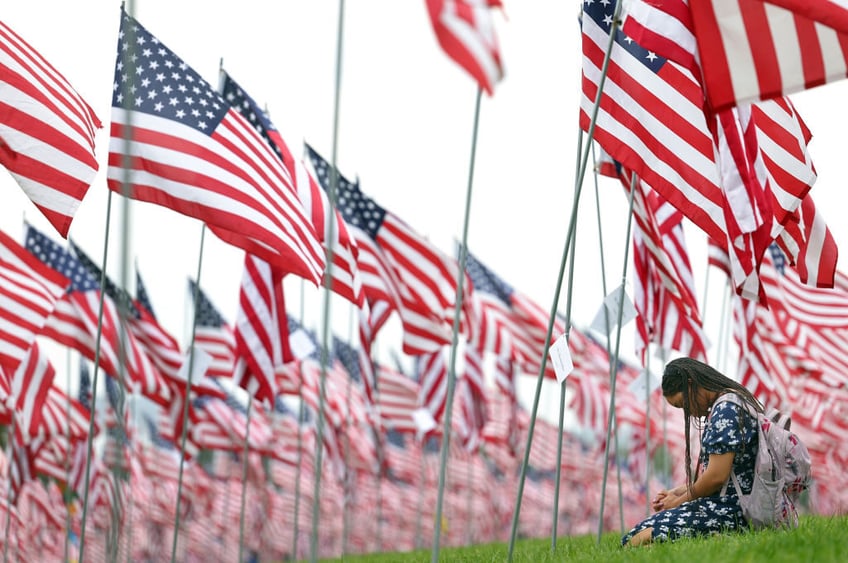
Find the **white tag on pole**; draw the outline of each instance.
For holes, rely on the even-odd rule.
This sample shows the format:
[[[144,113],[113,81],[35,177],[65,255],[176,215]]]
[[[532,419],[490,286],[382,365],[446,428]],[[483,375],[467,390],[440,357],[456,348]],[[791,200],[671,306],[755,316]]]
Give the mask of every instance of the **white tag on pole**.
[[[574,369],[573,362],[571,357],[567,339],[564,333],[551,345],[549,352],[553,365],[558,383],[562,383]]]
[[[644,397],[646,393],[646,381],[648,386],[649,392],[651,395],[661,384],[661,378],[658,376],[643,369],[636,378],[632,381],[628,387],[631,392],[637,397]]]
[[[413,421],[415,422],[419,436],[423,436],[428,432],[436,428],[436,422],[429,410],[425,408],[419,408],[412,412]]]
[[[626,292],[623,284],[606,296],[591,325],[591,328],[603,334],[606,334],[617,326],[620,312],[621,312],[621,325],[623,326],[637,317],[637,313],[633,304]]]

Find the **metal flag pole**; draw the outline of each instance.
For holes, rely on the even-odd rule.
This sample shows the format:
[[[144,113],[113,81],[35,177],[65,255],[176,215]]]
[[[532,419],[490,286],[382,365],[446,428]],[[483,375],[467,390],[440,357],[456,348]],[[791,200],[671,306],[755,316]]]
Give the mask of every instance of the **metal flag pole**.
[[[565,266],[575,229],[578,205],[574,204],[571,213],[556,286],[550,314],[539,374],[538,375],[532,410],[529,423],[527,440],[518,485],[517,498],[513,514],[510,538],[508,549],[508,561],[513,560],[521,503],[535,424],[542,384],[545,374],[545,366],[555,322],[558,301],[563,281]],[[610,36],[603,63],[601,75],[593,107],[587,134],[587,146],[591,144],[594,135],[603,87],[605,82],[615,36],[615,31],[619,24],[619,17],[622,4],[618,2],[612,24]],[[574,201],[579,203],[579,195],[581,191],[589,154],[588,148],[584,149],[575,180],[575,194]]]
[[[564,420],[566,400],[566,380],[564,379],[560,386],[560,398],[558,428],[559,428],[557,444],[557,462],[555,482],[555,492],[553,501],[552,518],[551,551],[555,553],[558,531],[559,499],[560,494],[562,463],[562,456],[564,425]],[[576,246],[576,228],[575,233],[571,240],[569,270],[569,277],[567,285],[565,331],[566,342],[570,336],[573,287],[573,280]],[[578,156],[582,148],[582,131],[578,126]],[[601,264],[603,270],[603,253],[601,253]],[[576,207],[578,203],[576,199],[572,204]]]
[[[293,518],[294,522],[292,556],[293,560],[299,560],[298,553],[298,538],[300,533],[299,522],[299,511],[301,482],[301,467],[303,456],[303,433],[302,426],[304,422],[305,413],[304,406],[303,389],[304,383],[302,374],[300,369],[298,369],[298,376],[300,379],[300,384],[298,387],[298,413],[297,436],[297,463],[295,471],[294,510]],[[300,277],[300,304],[299,319],[302,327],[305,314],[304,294],[305,280]]]
[[[4,563],[8,563],[8,548],[10,536],[11,520],[12,475],[10,471],[9,474],[6,495],[6,504],[5,508],[6,516],[6,523],[5,527],[3,553]],[[9,431],[6,436],[7,441],[6,448],[6,458],[10,463],[14,454],[14,437],[16,429],[16,417],[13,410]]]
[[[482,88],[478,86],[476,98],[471,150],[462,237],[457,276],[457,287],[450,353],[450,362],[448,372],[447,393],[443,424],[444,428],[441,449],[440,468],[434,531],[434,537],[431,555],[432,563],[438,563],[440,544],[441,524],[443,508],[447,461],[449,453],[453,398],[456,379],[456,353],[462,308],[463,292],[467,254],[467,241],[478,131],[480,107],[482,95]]]
[[[71,494],[70,493],[72,455],[68,455],[65,461],[65,468],[66,472],[65,479],[65,489],[63,492],[63,499],[65,503],[66,511],[66,529],[64,534],[63,561],[69,561],[69,534],[72,527],[72,517],[70,507]],[[66,415],[67,433],[66,437],[69,445],[71,442],[71,425],[70,423],[72,410],[71,395],[70,391],[71,385],[71,347],[66,347],[66,390],[67,396]]]
[[[243,553],[244,543],[245,511],[245,505],[247,484],[248,464],[250,448],[249,449],[250,429],[250,423],[254,398],[252,393],[248,393],[248,402],[246,415],[245,443],[244,447],[242,465],[242,475],[239,524],[239,557],[238,561],[244,561]]]
[[[599,191],[598,180],[599,173],[595,153],[595,148],[593,144],[592,148],[593,170],[593,176],[595,192],[596,214],[599,236],[599,247],[601,262],[602,294],[605,298],[608,290],[606,282],[605,266],[605,258],[602,229],[600,197]],[[617,463],[616,470],[619,504],[619,514],[621,523],[622,533],[624,527],[623,504],[623,493],[622,488],[620,467]],[[612,359],[609,312],[603,307],[605,328],[606,346],[607,357]],[[613,427],[614,435],[614,439],[615,451],[618,452],[618,438],[617,425]]]
[[[650,516],[650,490],[651,468],[652,459],[650,455],[650,431],[651,427],[650,420],[650,401],[651,389],[650,354],[646,354],[644,374],[645,380],[645,402],[646,414],[645,433],[646,476],[645,479],[646,517]],[[650,345],[646,342],[647,351],[650,352]]]
[[[607,479],[608,475],[610,444],[613,427],[618,425],[615,419],[615,404],[616,382],[622,325],[624,295],[624,284],[626,280],[627,265],[629,257],[630,241],[635,191],[637,180],[635,173],[631,172],[630,197],[624,258],[623,262],[621,291],[619,296],[615,346],[615,354],[610,359],[610,394],[606,443],[605,444],[604,467],[599,515],[598,542],[599,544],[603,530],[603,520]],[[619,503],[622,522],[622,532],[624,527],[623,520],[621,483],[619,474]],[[615,436],[616,451],[618,448],[618,436],[616,428]],[[616,464],[619,472],[620,467]]]
[[[186,381],[183,407],[180,446],[180,460],[178,474],[178,483],[171,556],[171,563],[175,562],[179,535],[180,516],[184,468],[185,462],[185,452],[189,417],[188,416],[191,398],[191,390],[194,367],[194,351],[197,325],[198,309],[197,304],[199,300],[202,266],[203,260],[206,224],[202,223],[197,267],[193,299],[194,307],[191,334],[189,346],[188,371]]]
[[[324,422],[324,410],[326,399],[326,386],[328,355],[328,342],[330,318],[330,274],[333,262],[333,247],[328,243],[325,247],[326,253],[326,270],[323,278],[324,284],[324,298],[322,336],[322,343],[320,355],[320,386],[316,436],[315,473],[313,493],[312,520],[312,530],[310,548],[310,562],[315,563],[318,557],[319,509],[319,500],[321,481]],[[342,58],[343,46],[344,0],[339,0],[339,14],[338,19],[333,127],[332,144],[332,161],[329,186],[327,193],[328,202],[326,240],[331,241],[335,239],[335,204],[338,181],[337,158]]]
[[[101,349],[101,343],[105,294],[104,287],[106,271],[104,267],[101,272],[97,327],[95,341],[94,366],[92,380],[92,393],[88,435],[84,483],[83,506],[80,539],[79,560],[83,561],[90,482],[91,462],[93,454],[93,438],[95,423],[97,389],[100,369],[99,364]],[[109,241],[109,229],[111,214],[111,202],[112,192],[109,191],[107,197],[106,227],[104,237],[104,256],[107,256]]]

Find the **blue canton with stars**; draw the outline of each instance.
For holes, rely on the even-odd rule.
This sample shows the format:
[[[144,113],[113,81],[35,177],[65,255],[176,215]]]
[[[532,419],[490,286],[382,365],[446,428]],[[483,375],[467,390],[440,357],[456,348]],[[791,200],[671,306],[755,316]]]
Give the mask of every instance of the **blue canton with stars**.
[[[357,382],[361,382],[361,376],[359,364],[359,355],[356,349],[336,336],[333,336],[333,343],[334,353],[339,360],[343,365],[353,380]]]
[[[198,296],[196,306],[196,317],[198,326],[217,328],[221,328],[225,326],[226,322],[218,311],[207,297],[203,291],[199,289],[193,280],[189,279],[189,292],[194,299],[196,289]]]
[[[336,197],[336,205],[346,222],[365,231],[372,239],[376,237],[386,215],[386,211],[362,193],[357,185],[352,183],[339,173],[338,175]],[[316,172],[319,182],[323,189],[329,193],[330,177],[330,164],[306,143],[306,150]]]
[[[104,289],[106,293],[115,303],[119,308],[122,313],[128,314],[137,319],[141,317],[140,313],[133,303],[130,295],[107,276],[103,277],[102,270],[88,255],[83,252],[81,248],[72,241],[69,241],[72,249],[74,253],[80,262],[96,280],[102,280]]]
[[[785,275],[785,269],[787,260],[783,252],[780,248],[776,243],[770,243],[769,249],[775,268],[781,275]]]
[[[152,306],[152,303],[146,290],[146,288],[139,273],[136,271],[136,298],[141,307],[145,309],[149,313],[151,317],[156,318],[156,316]]]
[[[276,131],[275,127],[266,113],[260,109],[254,99],[250,96],[225,72],[223,76],[221,91],[224,98],[232,107],[242,115],[269,144],[277,155],[282,160],[283,156],[279,147],[272,140],[268,134],[269,131]]]
[[[513,293],[514,289],[489,270],[468,251],[466,254],[466,271],[472,282],[475,291],[479,291],[496,296],[508,306],[511,306],[511,296]]]
[[[655,73],[657,73],[667,60],[643,48],[622,32],[619,24],[616,31],[615,41],[635,58]],[[616,2],[612,0],[584,0],[583,13],[592,19],[603,29],[609,33],[613,20]]]
[[[118,53],[114,78],[112,106],[163,117],[186,125],[208,135],[214,131],[229,109],[228,105],[218,93],[190,67],[123,10],[118,42]]]
[[[31,226],[28,226],[26,232],[25,248],[43,263],[60,273],[72,281],[66,292],[96,290],[100,288],[98,281],[92,276],[82,263],[67,250]]]

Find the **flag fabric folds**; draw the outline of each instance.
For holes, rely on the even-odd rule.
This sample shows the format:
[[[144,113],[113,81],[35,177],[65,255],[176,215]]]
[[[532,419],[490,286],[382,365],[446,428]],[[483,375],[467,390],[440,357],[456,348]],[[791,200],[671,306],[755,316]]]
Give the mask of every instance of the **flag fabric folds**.
[[[10,376],[15,372],[55,307],[56,301],[61,298],[70,283],[69,279],[45,265],[5,233],[0,230],[0,371],[4,371]]]
[[[260,257],[279,268],[319,284],[325,263],[324,255],[316,234],[294,190],[292,178],[281,161],[253,127],[192,69],[122,10],[112,109],[112,118],[107,181],[111,190],[134,199],[155,203],[204,221],[219,238]]]
[[[841,32],[848,32],[848,4],[843,0],[763,0],[765,2],[779,6]]]
[[[383,208],[361,191],[358,185],[351,183],[339,173],[337,185],[338,209],[349,225],[374,241],[392,272],[397,284],[396,289],[401,299],[401,316],[404,323],[405,340],[404,345],[406,353],[415,354],[431,352],[450,342],[457,291],[458,263],[438,249],[393,213]],[[306,148],[318,179],[324,189],[329,189],[331,165],[307,144]],[[471,282],[464,283],[462,331],[467,327],[470,298],[472,293]]]
[[[426,0],[428,12],[438,41],[446,54],[465,70],[478,82],[480,88],[484,90],[491,96],[496,83],[502,79],[504,72],[499,47],[495,33],[490,8],[501,5],[499,0]]]
[[[102,324],[100,328],[101,286],[75,256],[32,226],[28,226],[25,238],[25,247],[42,262],[63,274],[72,282],[65,294],[57,303],[54,313],[48,318],[43,334],[55,341],[77,350],[91,361],[95,360],[98,331],[100,335],[99,364],[104,371],[117,377],[126,377],[125,387],[137,390],[152,400],[162,405],[167,405],[171,397],[170,389],[126,324],[125,314],[108,294],[102,298]]]
[[[290,349],[282,277],[281,273],[259,258],[246,253],[239,299],[240,305],[234,331],[238,356],[245,359],[246,368],[236,370],[233,377],[235,382],[261,401],[273,406],[277,392],[275,370],[284,364],[295,359]]]
[[[693,24],[697,32],[695,36],[698,44],[708,104],[715,112],[738,104],[778,97],[848,77],[848,35],[817,23],[801,13],[787,10],[768,2],[745,0],[690,0]]]
[[[332,263],[327,265],[324,275],[329,281],[324,280],[330,289],[358,306],[362,306],[364,299],[362,285],[356,264],[357,249],[356,242],[348,231],[345,223],[338,211],[333,209],[331,215],[329,198],[306,168],[301,160],[295,159],[281,135],[268,116],[228,73],[221,70],[221,95],[252,124],[282,160],[293,180],[299,198],[317,234],[332,257]],[[328,223],[328,217],[333,218]]]
[[[30,199],[62,237],[67,237],[72,220],[99,168],[95,154],[94,135],[102,123],[86,102],[57,70],[9,27],[0,21],[0,163],[7,168]]]

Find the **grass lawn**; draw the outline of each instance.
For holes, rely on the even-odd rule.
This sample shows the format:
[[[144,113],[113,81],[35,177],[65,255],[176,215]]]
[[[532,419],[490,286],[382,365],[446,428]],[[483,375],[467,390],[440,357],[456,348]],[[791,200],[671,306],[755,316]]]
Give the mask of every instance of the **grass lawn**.
[[[515,545],[513,561],[522,562],[596,561],[600,562],[635,561],[659,561],[672,563],[751,562],[814,562],[819,563],[848,561],[848,516],[828,517],[803,515],[799,529],[788,531],[775,531],[769,530],[739,534],[730,534],[704,538],[680,540],[676,542],[633,549],[623,549],[619,546],[620,536],[617,532],[604,534],[599,545],[596,536],[563,537],[557,538],[556,549],[552,551],[550,538],[522,540]],[[508,560],[508,544],[487,544],[467,547],[440,549],[440,562],[499,562]],[[430,549],[401,553],[388,553],[346,556],[343,561],[358,562],[429,562],[432,554]]]

